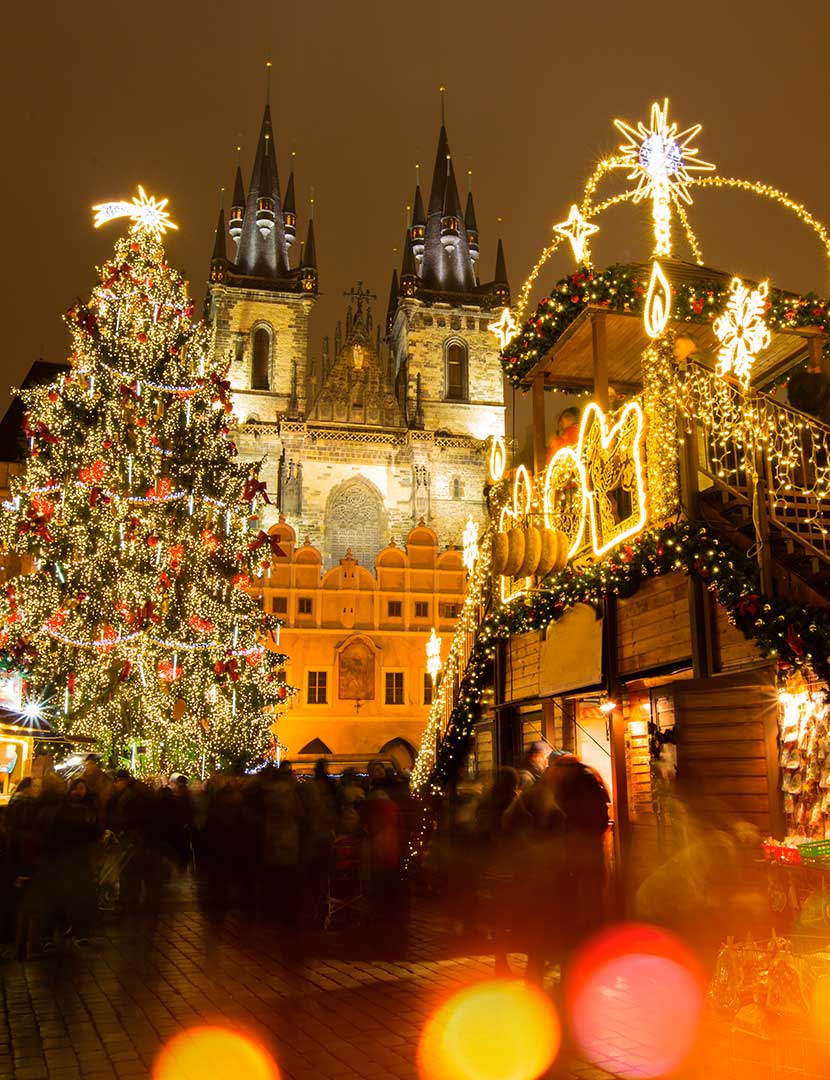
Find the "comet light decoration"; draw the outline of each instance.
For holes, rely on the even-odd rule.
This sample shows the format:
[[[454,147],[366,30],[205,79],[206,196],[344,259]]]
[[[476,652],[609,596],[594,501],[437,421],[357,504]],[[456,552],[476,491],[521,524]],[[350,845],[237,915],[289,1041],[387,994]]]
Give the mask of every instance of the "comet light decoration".
[[[770,344],[771,334],[764,317],[770,282],[764,281],[755,290],[750,290],[739,277],[734,277],[730,285],[730,296],[723,314],[714,321],[713,328],[721,344],[717,359],[717,371],[722,377],[732,372],[744,389],[748,388],[755,356]]]
[[[92,208],[95,213],[94,227],[98,228],[109,222],[126,217],[133,221],[133,230],[147,232],[158,240],[169,230],[177,230],[178,226],[172,221],[166,207],[169,200],[165,198],[158,200],[153,196],[148,196],[140,184],[137,196],[130,201],[115,201],[96,205]]]
[[[618,167],[631,169],[627,179],[638,181],[633,198],[635,203],[652,198],[656,256],[668,256],[672,253],[670,229],[672,203],[682,201],[690,205],[693,201],[687,187],[692,178],[691,173],[713,171],[716,166],[702,160],[692,142],[702,130],[702,125],[696,124],[678,133],[678,123],[668,121],[669,101],[665,98],[661,107],[657,102],[652,104],[649,127],[640,121],[635,128],[619,118],[613,122],[627,141],[619,147]]]

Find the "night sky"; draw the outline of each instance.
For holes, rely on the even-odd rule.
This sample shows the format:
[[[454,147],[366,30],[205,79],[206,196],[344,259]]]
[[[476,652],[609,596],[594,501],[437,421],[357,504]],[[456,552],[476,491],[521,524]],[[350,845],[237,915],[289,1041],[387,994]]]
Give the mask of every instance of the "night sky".
[[[273,59],[271,99],[283,191],[295,150],[299,238],[306,235],[309,190],[313,187],[321,295],[311,324],[314,355],[345,309],[342,292],[361,279],[380,296],[377,315],[384,313],[392,266],[399,266],[405,206],[412,199],[417,161],[429,186],[440,120],[438,85],[446,83],[447,128],[459,181],[471,168],[482,246],[481,277],[492,277],[499,215],[514,295],[596,161],[619,143],[612,119],[647,120],[651,100],[668,95],[680,127],[702,122],[699,150],[723,174],[764,180],[789,192],[822,219],[830,219],[830,142],[826,55],[830,17],[828,5],[736,2],[673,4],[516,0],[409,4],[330,1],[272,4],[148,0],[145,4],[54,3],[6,5],[2,80],[6,257],[3,261],[3,387],[21,378],[34,358],[63,359],[68,347],[60,316],[77,295],[86,296],[119,233],[118,224],[94,232],[89,207],[93,202],[133,196],[137,184],[167,197],[180,230],[167,243],[172,262],[185,272],[200,305],[212,248],[220,185],[228,206],[239,142],[246,181],[264,104],[266,58]],[[803,291],[828,289],[822,250],[816,236],[780,208],[739,193],[698,192],[691,212],[707,264]],[[649,255],[648,208],[622,208],[604,216],[594,252],[597,265]],[[568,248],[555,256],[543,286],[570,270]]]

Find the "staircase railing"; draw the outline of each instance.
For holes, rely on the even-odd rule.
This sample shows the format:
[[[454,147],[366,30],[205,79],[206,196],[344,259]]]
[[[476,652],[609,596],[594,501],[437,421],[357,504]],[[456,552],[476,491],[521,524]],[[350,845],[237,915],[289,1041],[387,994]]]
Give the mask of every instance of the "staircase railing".
[[[492,595],[491,560],[493,529],[492,522],[480,538],[477,558],[469,578],[465,599],[447,657],[443,660],[441,673],[436,683],[431,708],[423,734],[417,760],[411,776],[411,787],[417,791],[424,791],[437,758],[441,742],[446,734],[464,682],[464,676],[482,623],[490,607]]]
[[[830,565],[830,429],[815,418],[786,406],[762,392],[744,392],[700,364],[691,363],[680,373],[677,385],[678,406],[687,423],[686,435],[694,440],[698,469],[716,486],[749,506],[757,525],[759,516],[764,517],[785,535],[798,543],[808,554]]]

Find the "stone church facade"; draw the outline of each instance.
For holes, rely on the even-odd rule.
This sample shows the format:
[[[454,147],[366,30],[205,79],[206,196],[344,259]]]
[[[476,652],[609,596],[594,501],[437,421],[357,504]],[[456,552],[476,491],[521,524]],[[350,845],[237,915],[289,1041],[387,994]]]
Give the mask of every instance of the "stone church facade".
[[[228,374],[241,427],[237,441],[243,459],[266,459],[262,472],[274,505],[262,525],[278,530],[278,514],[301,545],[320,553],[320,581],[333,588],[328,572],[353,563],[378,583],[380,554],[396,544],[403,552],[413,530],[424,526],[435,539],[436,553],[459,547],[468,517],[484,520],[483,493],[490,439],[504,431],[503,389],[496,340],[488,328],[510,299],[500,239],[493,281],[481,283],[478,276],[479,238],[472,193],[462,211],[446,130],[442,123],[428,203],[416,187],[400,273],[394,270],[385,320],[376,323],[370,294],[360,283],[349,291],[345,319],[324,342],[320,361],[310,358],[309,324],[318,289],[314,220],[309,221],[300,259],[290,259],[297,228],[293,173],[281,193],[270,107],[266,106],[247,193],[238,167],[228,222],[220,210],[205,307],[219,350],[231,358]],[[341,746],[320,739],[333,755],[372,755],[381,749],[358,737],[353,714],[343,725]],[[314,639],[311,671],[333,670],[337,662],[330,636],[307,628]],[[424,627],[400,630],[418,636],[419,663],[423,666]],[[382,653],[383,626],[364,627],[380,635],[375,645]],[[307,697],[302,670],[290,675]],[[300,614],[286,609],[286,633]],[[295,757],[302,748],[298,735],[287,749]]]

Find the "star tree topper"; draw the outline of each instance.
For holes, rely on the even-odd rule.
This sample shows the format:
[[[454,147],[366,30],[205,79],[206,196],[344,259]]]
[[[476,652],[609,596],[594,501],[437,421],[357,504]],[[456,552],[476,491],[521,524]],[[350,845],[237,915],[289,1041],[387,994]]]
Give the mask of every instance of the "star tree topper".
[[[92,207],[95,212],[94,227],[98,228],[107,222],[129,216],[133,223],[132,230],[148,232],[158,240],[170,229],[177,230],[178,226],[173,222],[165,208],[169,200],[165,198],[157,201],[154,196],[148,196],[141,185],[138,185],[138,195],[131,202],[119,201],[99,204]]]
[[[586,220],[581,214],[577,205],[572,203],[567,220],[554,226],[554,232],[568,239],[571,245],[574,257],[578,265],[586,261],[585,256],[586,244],[589,238],[599,231],[599,227]]]
[[[730,296],[724,312],[713,322],[713,330],[721,343],[717,361],[717,373],[722,376],[732,372],[745,390],[748,387],[755,356],[770,344],[771,334],[764,318],[770,282],[764,281],[755,290],[750,290],[739,277],[734,277],[730,285]]]

